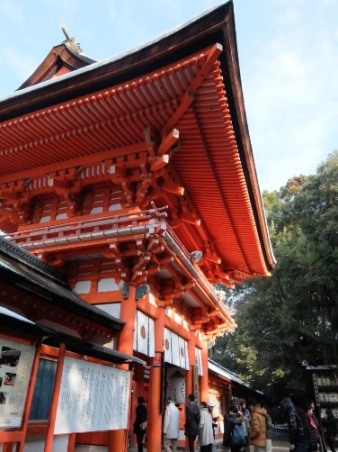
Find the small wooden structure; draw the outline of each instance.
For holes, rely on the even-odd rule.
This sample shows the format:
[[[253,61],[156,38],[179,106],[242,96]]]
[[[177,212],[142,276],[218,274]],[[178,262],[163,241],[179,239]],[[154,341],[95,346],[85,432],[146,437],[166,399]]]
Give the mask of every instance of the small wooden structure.
[[[208,384],[209,388],[208,393],[208,398],[206,401],[210,407],[213,407],[212,411],[212,415],[215,419],[215,425],[214,429],[216,441],[217,443],[221,443],[223,439],[224,427],[224,415],[228,413],[231,405],[239,405],[240,401],[244,401],[248,403],[249,398],[253,398],[257,400],[263,399],[263,394],[260,392],[252,389],[248,383],[243,381],[235,374],[209,358],[208,363]]]
[[[208,397],[208,341],[234,328],[231,314],[212,286],[221,283],[231,287],[249,278],[268,276],[274,265],[254,163],[246,119],[240,78],[232,1],[228,2],[144,47],[118,58],[95,63],[82,57],[78,47],[68,40],[54,48],[21,89],[0,102],[0,228],[18,245],[41,259],[44,264],[58,269],[81,299],[120,320],[124,325],[118,334],[117,351],[143,359],[147,367],[136,366],[132,383],[132,407],[127,429],[112,429],[93,434],[88,430],[74,434],[68,451],[96,444],[113,451],[122,451],[134,441],[132,427],[137,396],[144,395],[148,404],[148,451],[159,452],[161,444],[163,401],[166,394],[175,394],[178,403],[183,403],[188,393],[194,392],[201,400]]]

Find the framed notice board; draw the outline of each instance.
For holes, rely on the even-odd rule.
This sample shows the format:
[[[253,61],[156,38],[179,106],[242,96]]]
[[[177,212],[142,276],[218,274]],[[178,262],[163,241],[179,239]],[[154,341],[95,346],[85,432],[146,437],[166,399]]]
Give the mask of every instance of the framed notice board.
[[[36,347],[0,338],[0,428],[17,428],[21,427],[22,419],[32,368]]]
[[[55,434],[60,434],[80,432],[127,429],[128,414],[130,395],[130,372],[112,367],[72,358],[66,356],[62,375],[55,430]]]

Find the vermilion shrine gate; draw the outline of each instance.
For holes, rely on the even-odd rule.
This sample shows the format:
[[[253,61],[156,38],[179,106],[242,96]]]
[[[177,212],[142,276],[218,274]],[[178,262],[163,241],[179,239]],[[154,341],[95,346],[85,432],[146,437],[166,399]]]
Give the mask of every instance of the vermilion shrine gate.
[[[68,38],[60,45],[53,48],[38,68],[19,90],[0,102],[0,227],[14,242],[66,276],[67,282],[82,299],[125,323],[115,344],[117,351],[137,357],[146,362],[146,367],[135,365],[132,382],[131,427],[137,396],[144,395],[148,404],[148,451],[158,452],[161,446],[162,402],[165,395],[174,392],[180,404],[194,390],[202,401],[208,399],[208,366],[207,341],[234,328],[234,322],[229,310],[214,290],[214,284],[219,283],[231,287],[250,278],[268,276],[274,265],[254,163],[246,119],[240,77],[232,2],[228,2],[175,31],[144,47],[116,59],[96,62],[82,55],[73,39]],[[90,433],[84,429],[70,434],[69,450],[75,450],[78,444],[106,444],[110,451],[125,451],[128,431],[122,429]],[[29,318],[40,325],[72,331],[71,317],[56,321],[48,310],[30,309]],[[90,328],[81,338],[95,343],[95,332]],[[20,303],[14,303],[16,312],[20,312]]]

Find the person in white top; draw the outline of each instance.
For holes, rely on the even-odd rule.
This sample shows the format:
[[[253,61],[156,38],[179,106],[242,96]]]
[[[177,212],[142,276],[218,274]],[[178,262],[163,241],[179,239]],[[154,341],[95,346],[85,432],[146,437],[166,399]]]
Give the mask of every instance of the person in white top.
[[[201,452],[212,452],[212,448],[214,440],[213,430],[212,425],[212,417],[210,413],[206,402],[201,402],[201,411],[200,409],[201,418],[199,428],[199,441],[201,448]]]
[[[171,397],[168,397],[167,404],[164,417],[163,436],[163,444],[165,452],[177,452],[177,443],[179,435],[179,431],[180,413],[174,402]]]

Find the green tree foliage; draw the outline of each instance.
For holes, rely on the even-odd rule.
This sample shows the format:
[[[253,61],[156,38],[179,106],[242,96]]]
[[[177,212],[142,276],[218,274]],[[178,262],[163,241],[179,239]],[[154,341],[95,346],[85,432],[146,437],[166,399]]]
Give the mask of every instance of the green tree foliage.
[[[338,152],[334,152],[319,166],[315,175],[294,177],[278,191],[263,193],[266,215],[272,243],[277,262],[275,269],[269,278],[251,280],[236,290],[236,322],[238,326],[237,331],[217,340],[211,357],[237,373],[254,387],[265,391],[275,399],[287,394],[299,396],[308,391],[305,382],[305,365],[337,364],[338,320]]]

